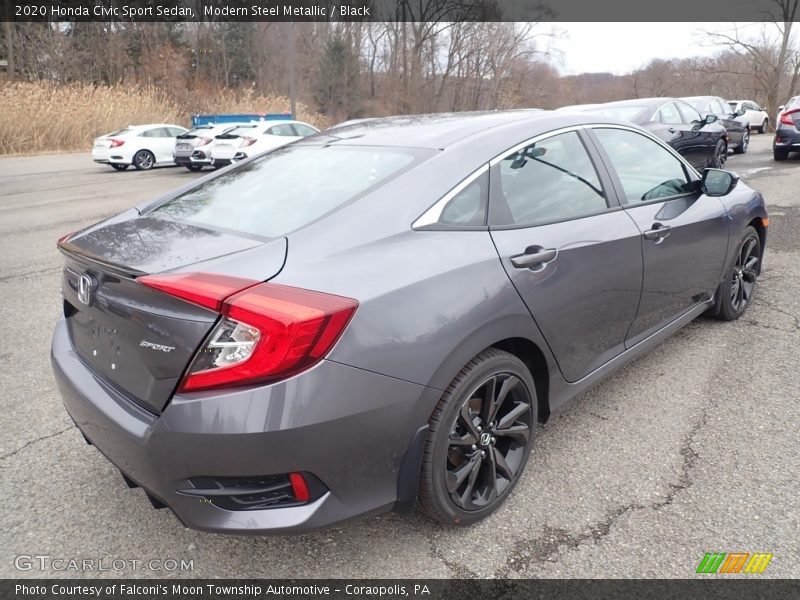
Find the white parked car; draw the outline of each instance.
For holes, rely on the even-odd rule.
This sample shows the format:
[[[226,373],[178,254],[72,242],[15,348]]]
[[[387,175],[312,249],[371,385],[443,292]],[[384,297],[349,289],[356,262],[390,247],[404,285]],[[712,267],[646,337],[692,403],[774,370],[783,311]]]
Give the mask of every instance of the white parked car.
[[[732,108],[732,112],[736,113],[743,110],[743,119],[749,123],[751,128],[757,129],[758,133],[766,133],[769,125],[769,116],[766,110],[756,103],[750,100],[729,100],[728,103]]]
[[[184,134],[187,130],[180,126],[169,124],[150,124],[132,126],[95,138],[93,145],[92,156],[95,163],[108,164],[117,170],[125,170],[131,165],[140,170],[147,170],[155,166],[168,165],[174,164],[172,151],[177,136]]]
[[[319,130],[309,124],[297,121],[281,121],[271,120],[255,122],[245,125],[216,136],[216,141],[211,150],[212,164],[217,168],[282,146],[294,141],[319,133]]]
[[[199,125],[179,136],[176,140],[173,151],[174,163],[184,166],[191,171],[200,171],[206,166],[212,166],[211,150],[218,143],[217,136],[243,126],[247,126],[246,122],[241,123],[213,124]]]

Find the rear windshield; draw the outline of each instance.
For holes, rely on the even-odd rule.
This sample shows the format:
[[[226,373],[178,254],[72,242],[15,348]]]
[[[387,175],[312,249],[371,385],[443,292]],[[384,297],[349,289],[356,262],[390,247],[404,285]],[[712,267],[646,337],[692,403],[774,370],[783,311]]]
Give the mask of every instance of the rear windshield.
[[[186,221],[266,237],[279,237],[304,226],[370,191],[382,183],[408,169],[436,151],[404,148],[377,147],[301,145],[281,148],[209,181],[163,204],[150,212],[152,216]]]
[[[124,128],[111,133],[107,134],[107,136],[118,136],[128,132],[132,130],[129,128]]]

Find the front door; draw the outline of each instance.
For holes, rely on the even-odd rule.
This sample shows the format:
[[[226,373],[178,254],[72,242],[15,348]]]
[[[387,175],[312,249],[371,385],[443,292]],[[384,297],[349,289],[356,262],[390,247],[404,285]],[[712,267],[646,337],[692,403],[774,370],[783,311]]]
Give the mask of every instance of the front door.
[[[708,197],[700,193],[696,175],[686,168],[682,161],[665,148],[645,135],[631,130],[599,126],[591,130],[605,155],[626,213],[634,220],[642,235],[642,254],[644,261],[644,280],[638,314],[628,334],[628,346],[635,344],[698,304],[711,298],[722,276],[728,240],[728,218],[720,198]]]
[[[597,170],[579,131],[569,131],[541,139],[495,162],[490,173],[490,232],[505,269],[548,343],[566,380],[577,381],[624,350],[625,335],[635,318],[642,284],[641,234],[630,217],[618,206],[605,171]]]

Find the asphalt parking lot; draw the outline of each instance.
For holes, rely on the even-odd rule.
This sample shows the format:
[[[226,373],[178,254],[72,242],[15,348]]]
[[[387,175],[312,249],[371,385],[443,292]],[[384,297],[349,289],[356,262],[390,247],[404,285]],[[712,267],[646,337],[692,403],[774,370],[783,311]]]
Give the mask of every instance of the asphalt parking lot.
[[[587,393],[540,429],[531,463],[509,502],[487,520],[467,530],[444,529],[422,516],[385,515],[316,534],[293,537],[234,537],[186,530],[168,510],[153,510],[141,490],[128,490],[116,470],[82,439],[63,409],[49,366],[49,340],[59,309],[60,256],[55,247],[56,238],[199,176],[179,168],[118,172],[92,163],[88,153],[0,159],[0,304],[3,312],[0,381],[4,394],[0,426],[0,577],[83,576],[75,571],[20,571],[14,566],[17,555],[46,555],[52,558],[126,560],[125,570],[96,573],[103,576],[299,577],[691,577],[706,552],[770,552],[775,555],[763,577],[800,577],[800,246],[800,157],[781,163],[772,162],[771,135],[754,135],[749,154],[730,157],[728,167],[764,194],[771,209],[767,256],[755,303],[741,320],[730,324],[700,319]],[[193,571],[150,570],[134,567],[153,559],[192,560]]]

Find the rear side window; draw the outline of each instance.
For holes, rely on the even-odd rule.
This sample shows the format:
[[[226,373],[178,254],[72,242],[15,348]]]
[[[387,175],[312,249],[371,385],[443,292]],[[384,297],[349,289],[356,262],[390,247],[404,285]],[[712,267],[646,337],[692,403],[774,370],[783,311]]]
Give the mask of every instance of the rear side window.
[[[296,136],[294,130],[290,124],[284,124],[271,127],[266,133],[277,136],[283,136],[292,137]]]
[[[645,136],[628,130],[601,128],[595,128],[594,132],[609,158],[623,188],[624,194],[623,203],[628,204],[672,197],[693,191],[693,186],[681,161],[659,144]]]
[[[439,224],[454,226],[482,226],[486,224],[486,217],[488,202],[488,172],[484,172],[450,199],[445,205],[438,220]]]
[[[387,147],[321,146],[313,145],[281,148],[200,185],[156,208],[149,214],[158,217],[187,221],[264,237],[282,236],[312,222],[371,191],[434,153],[428,150]]]
[[[594,166],[577,132],[568,132],[547,138],[505,157],[492,171],[492,226],[530,226],[594,214],[608,208],[606,197]]]

